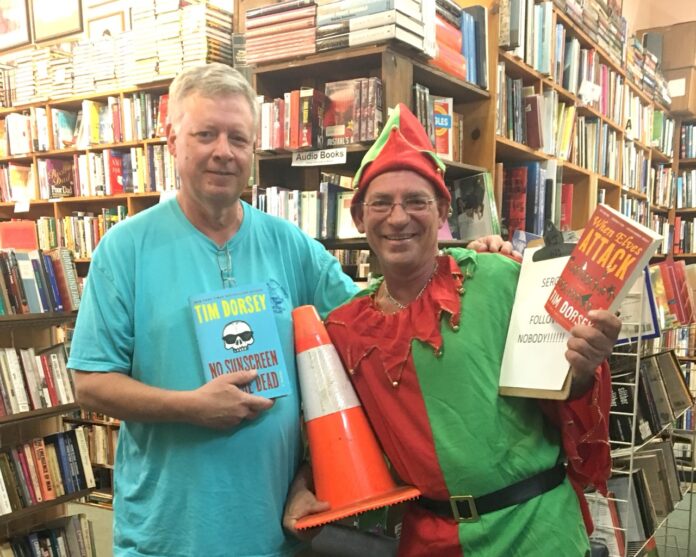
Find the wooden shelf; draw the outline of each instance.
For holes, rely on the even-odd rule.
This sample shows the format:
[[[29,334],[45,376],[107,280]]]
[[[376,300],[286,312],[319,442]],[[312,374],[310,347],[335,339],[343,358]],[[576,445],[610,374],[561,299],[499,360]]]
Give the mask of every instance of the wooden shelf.
[[[60,98],[46,98],[39,101],[35,101],[31,103],[4,108],[0,108],[0,117],[9,113],[20,112],[31,108],[42,107],[49,104],[56,107],[63,107],[80,103],[84,100],[105,100],[109,97],[127,96],[134,93],[167,89],[172,80],[170,78],[143,84],[129,86],[121,89],[106,91],[95,91],[83,94]]]
[[[627,190],[623,190],[621,184],[617,181],[598,174],[597,177],[599,187],[608,188],[615,188],[622,189],[622,191],[629,191]]]
[[[33,328],[38,327],[46,327],[56,325],[76,320],[77,312],[49,312],[38,314],[34,313],[24,314],[6,315],[0,316],[0,328],[16,327],[20,327],[24,328],[29,327]]]
[[[92,491],[91,489],[87,489],[64,495],[55,499],[32,505],[5,515],[0,516],[0,525],[6,525],[16,521],[25,519],[31,515],[44,509],[52,507],[87,496]]]
[[[632,197],[646,201],[648,200],[648,198],[646,194],[633,189],[627,188],[622,186],[621,189],[621,193],[624,193]]]
[[[688,159],[679,159],[678,163],[680,167],[683,166],[696,166],[696,158],[690,158]]]
[[[538,160],[540,161],[553,159],[553,157],[539,150],[533,149],[525,145],[502,136],[496,135],[496,160],[509,161],[523,161]]]
[[[64,422],[78,425],[83,424],[98,425],[107,427],[118,428],[120,427],[120,422],[116,422],[103,420],[80,418],[66,416],[62,418]]]
[[[42,420],[50,417],[54,417],[77,410],[80,407],[75,403],[70,403],[72,404],[61,405],[15,414],[7,415],[0,417],[0,428],[4,427],[20,425],[35,421]]]
[[[655,147],[651,147],[651,161],[661,163],[667,164],[671,163],[671,158]]]

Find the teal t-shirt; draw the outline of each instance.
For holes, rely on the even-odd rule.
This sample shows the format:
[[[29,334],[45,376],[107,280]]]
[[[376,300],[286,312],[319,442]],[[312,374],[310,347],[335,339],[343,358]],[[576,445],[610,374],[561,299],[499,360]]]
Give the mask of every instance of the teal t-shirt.
[[[292,224],[267,215],[242,202],[244,217],[241,227],[225,247],[231,255],[232,274],[237,285],[264,282],[268,287],[293,391],[256,419],[224,432],[186,424],[123,422],[120,429],[114,476],[114,555],[133,557],[248,556],[265,557],[291,555],[298,542],[284,534],[281,523],[286,494],[302,456],[299,410],[300,402],[293,346],[291,310],[298,305],[313,304],[323,316],[357,291],[330,253]],[[76,370],[124,373],[148,385],[175,390],[194,390],[205,382],[188,301],[191,295],[223,288],[218,247],[187,220],[174,198],[120,223],[103,238],[94,254],[79,311],[68,367]]]

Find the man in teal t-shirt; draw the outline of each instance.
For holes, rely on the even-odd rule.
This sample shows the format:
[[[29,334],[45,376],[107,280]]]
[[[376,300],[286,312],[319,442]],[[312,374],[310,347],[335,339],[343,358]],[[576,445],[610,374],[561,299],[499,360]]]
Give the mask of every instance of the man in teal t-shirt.
[[[105,236],[95,252],[80,309],[68,365],[74,370],[78,400],[83,407],[122,419],[114,474],[114,555],[130,557],[221,556],[286,556],[294,554],[299,542],[283,532],[281,521],[287,493],[305,484],[307,474],[297,473],[302,456],[299,423],[299,397],[291,332],[291,310],[301,304],[314,304],[323,315],[350,297],[357,289],[330,254],[290,223],[262,214],[239,199],[249,179],[257,115],[255,93],[236,71],[219,63],[186,70],[171,84],[169,102],[168,148],[175,158],[182,185],[178,196],[121,223]],[[189,297],[230,286],[264,282],[268,290],[291,382],[291,395],[271,401],[239,389],[256,375],[248,371],[226,374],[206,383],[198,355]]]

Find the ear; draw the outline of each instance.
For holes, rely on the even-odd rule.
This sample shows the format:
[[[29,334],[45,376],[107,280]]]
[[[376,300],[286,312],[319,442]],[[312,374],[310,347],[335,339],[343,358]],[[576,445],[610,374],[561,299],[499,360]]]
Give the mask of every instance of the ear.
[[[169,153],[176,158],[176,133],[172,124],[168,122],[166,125],[165,129],[167,140],[167,145]]]
[[[351,205],[351,214],[354,223],[357,229],[361,234],[365,233],[364,218],[364,209],[362,204]]]
[[[447,220],[451,209],[450,204],[445,198],[439,197],[437,201],[438,219],[440,227],[441,225],[442,227]]]

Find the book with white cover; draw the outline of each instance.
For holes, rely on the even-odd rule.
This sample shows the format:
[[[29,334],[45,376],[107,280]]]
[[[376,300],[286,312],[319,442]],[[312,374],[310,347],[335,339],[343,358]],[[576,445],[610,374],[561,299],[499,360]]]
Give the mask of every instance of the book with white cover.
[[[424,24],[420,21],[415,20],[399,10],[397,5],[397,9],[383,11],[378,13],[353,18],[349,20],[349,30],[353,31],[386,25],[390,25],[394,24],[398,26],[422,37],[424,34]]]
[[[544,308],[544,303],[569,258],[565,256],[537,261],[533,260],[534,254],[542,248],[529,247],[524,251],[522,264],[506,340],[499,382],[499,391],[501,395],[564,400],[569,396],[571,379],[569,362],[564,358],[570,333],[554,321]]]
[[[387,40],[395,39],[407,44],[419,50],[423,50],[423,38],[394,24],[390,25],[385,25],[378,27],[373,27],[356,31],[349,32],[349,46],[354,46],[375,43]]]

